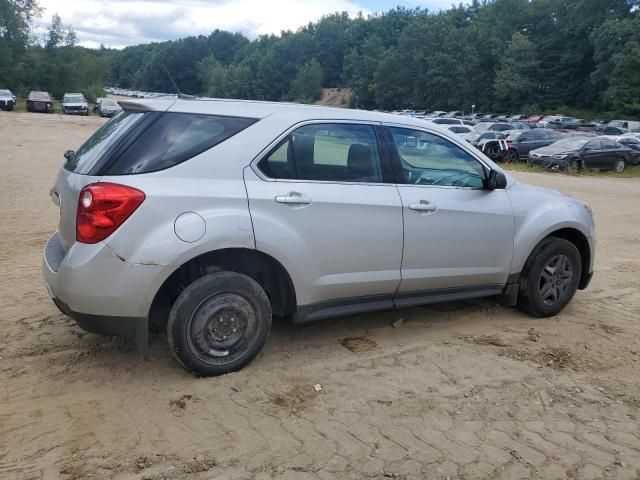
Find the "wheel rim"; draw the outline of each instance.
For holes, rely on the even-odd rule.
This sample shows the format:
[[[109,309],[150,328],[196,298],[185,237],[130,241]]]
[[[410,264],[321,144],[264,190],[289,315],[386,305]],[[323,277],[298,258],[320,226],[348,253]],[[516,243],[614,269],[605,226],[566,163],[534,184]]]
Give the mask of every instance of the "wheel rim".
[[[565,255],[556,255],[551,258],[543,268],[540,276],[539,287],[539,294],[542,301],[545,305],[551,306],[556,304],[565,299],[570,292],[574,273],[571,260]]]
[[[508,163],[512,163],[516,162],[516,155],[515,151],[511,150],[508,150],[507,153],[506,157]]]
[[[232,293],[222,293],[208,297],[193,311],[188,324],[188,339],[190,348],[204,362],[217,364],[232,362],[250,349],[257,336],[258,324],[251,304],[242,296]]]
[[[625,164],[623,160],[618,160],[615,165],[615,171],[618,173],[622,172],[624,170],[625,166]]]

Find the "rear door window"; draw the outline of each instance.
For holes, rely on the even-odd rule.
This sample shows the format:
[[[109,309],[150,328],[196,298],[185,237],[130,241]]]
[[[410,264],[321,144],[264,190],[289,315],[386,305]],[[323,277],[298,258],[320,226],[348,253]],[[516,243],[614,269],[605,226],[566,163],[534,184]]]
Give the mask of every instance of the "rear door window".
[[[369,125],[347,124],[313,124],[301,127],[294,131],[269,155],[260,162],[258,166],[261,171],[270,178],[339,182],[383,183],[383,179],[380,156],[374,127]]]
[[[111,175],[118,175],[148,173],[166,169],[183,162],[215,146],[255,123],[257,119],[249,118],[167,112],[163,114],[140,134],[126,149],[107,169],[106,174]]]

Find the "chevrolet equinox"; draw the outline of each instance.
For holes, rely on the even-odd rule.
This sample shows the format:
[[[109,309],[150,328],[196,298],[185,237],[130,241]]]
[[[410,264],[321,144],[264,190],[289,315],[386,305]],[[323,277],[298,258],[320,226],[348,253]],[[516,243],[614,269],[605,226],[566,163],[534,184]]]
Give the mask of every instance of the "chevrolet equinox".
[[[59,209],[59,227],[44,247],[44,279],[51,297],[60,310],[88,331],[130,338],[147,357],[149,331],[166,330],[173,355],[187,369],[199,375],[216,375],[238,370],[250,362],[265,345],[274,315],[297,322],[446,301],[495,296],[506,306],[515,306],[536,317],[554,316],[591,280],[594,255],[594,224],[589,206],[567,195],[517,182],[470,144],[431,122],[384,113],[265,102],[193,99],[159,99],[122,101],[123,111],[99,128],[77,151],[68,151],[50,195]]]

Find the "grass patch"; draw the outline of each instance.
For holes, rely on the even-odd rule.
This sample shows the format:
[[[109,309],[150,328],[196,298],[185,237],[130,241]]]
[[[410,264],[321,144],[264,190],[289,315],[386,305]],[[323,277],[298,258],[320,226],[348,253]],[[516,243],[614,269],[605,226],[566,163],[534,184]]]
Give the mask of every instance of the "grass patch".
[[[550,174],[558,174],[570,176],[610,177],[615,178],[640,178],[640,166],[633,166],[627,165],[624,171],[618,174],[613,171],[603,171],[595,169],[583,170],[578,173],[563,171],[556,171],[556,172],[536,166],[530,166],[523,162],[517,163],[500,163],[499,165],[504,169],[508,171],[530,172]]]

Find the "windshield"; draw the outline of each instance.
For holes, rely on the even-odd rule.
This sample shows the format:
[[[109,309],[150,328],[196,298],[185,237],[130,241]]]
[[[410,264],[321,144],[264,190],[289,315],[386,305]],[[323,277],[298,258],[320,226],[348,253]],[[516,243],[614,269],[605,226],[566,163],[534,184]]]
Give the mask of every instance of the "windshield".
[[[108,99],[103,99],[101,102],[101,106],[104,107],[117,107],[118,105],[114,100]]]
[[[559,118],[556,116],[544,116],[546,117],[542,118],[542,121],[546,122],[553,121],[557,120]]]
[[[576,150],[582,148],[590,139],[571,138],[567,138],[558,141],[553,144],[553,147],[557,147],[562,148],[568,150]]]
[[[619,128],[623,128],[624,124],[624,122],[620,120],[614,120],[609,122],[608,126],[616,127]]]
[[[80,95],[65,95],[63,101],[67,103],[73,103],[71,102],[80,103],[85,101],[85,98]]]
[[[75,173],[84,174],[88,174],[105,152],[127,131],[144,115],[143,113],[121,112],[106,123],[93,134],[65,164],[64,168]]]
[[[0,96],[11,96],[11,92],[8,90],[0,90]]]

